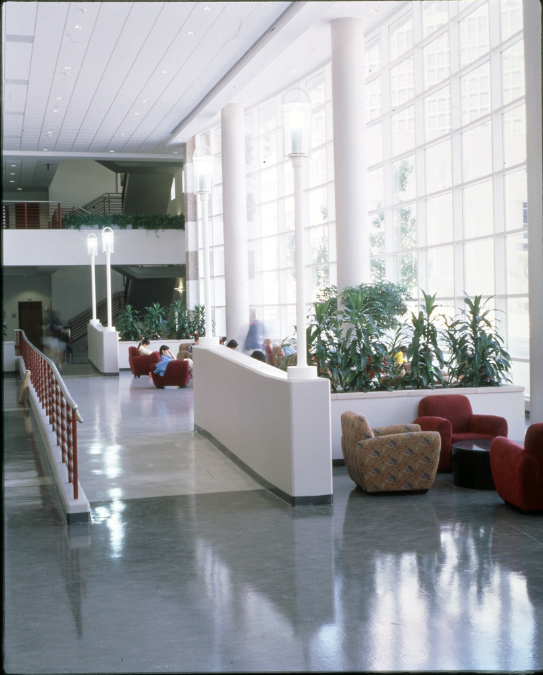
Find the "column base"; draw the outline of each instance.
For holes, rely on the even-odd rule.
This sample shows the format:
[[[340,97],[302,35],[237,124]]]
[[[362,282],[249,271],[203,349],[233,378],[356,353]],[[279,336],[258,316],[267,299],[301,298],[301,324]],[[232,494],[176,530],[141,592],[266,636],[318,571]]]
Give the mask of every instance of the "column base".
[[[289,366],[287,369],[287,375],[289,380],[300,380],[315,379],[318,377],[317,368],[314,366]]]

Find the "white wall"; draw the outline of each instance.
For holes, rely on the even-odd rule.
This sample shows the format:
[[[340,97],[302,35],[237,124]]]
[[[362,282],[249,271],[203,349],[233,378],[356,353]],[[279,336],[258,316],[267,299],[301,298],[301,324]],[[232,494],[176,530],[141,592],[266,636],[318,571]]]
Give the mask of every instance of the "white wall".
[[[87,254],[87,236],[92,230],[97,234],[99,241],[99,250],[96,260],[96,266],[105,265],[105,255],[101,252],[100,229],[90,230],[86,229],[76,230],[3,230],[3,266],[38,266],[49,265],[54,266],[77,265],[90,266],[90,260]],[[185,230],[164,230],[156,232],[151,230],[114,230],[114,252],[111,257],[111,265],[164,264],[185,264]]]
[[[329,499],[332,494],[332,462],[330,440],[330,405],[329,382],[323,379],[305,380],[289,380],[284,372],[221,346],[211,347],[197,347],[193,348],[194,370],[194,424],[221,444],[254,472],[274,492],[294,504]]]
[[[94,199],[106,193],[117,193],[117,186],[116,173],[106,168],[94,160],[61,160],[49,188],[49,200],[66,204],[74,204],[82,207]]]

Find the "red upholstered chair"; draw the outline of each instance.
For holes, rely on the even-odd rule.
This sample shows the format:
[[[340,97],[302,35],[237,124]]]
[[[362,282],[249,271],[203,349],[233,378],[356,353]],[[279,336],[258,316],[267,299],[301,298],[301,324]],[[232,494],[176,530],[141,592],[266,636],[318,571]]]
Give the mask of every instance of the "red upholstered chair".
[[[422,398],[418,407],[418,418],[413,422],[419,425],[423,431],[439,431],[441,438],[441,452],[438,471],[449,471],[451,467],[451,458],[452,444],[461,441],[483,439],[491,439],[497,436],[507,436],[508,428],[506,419],[500,416],[481,414],[473,414],[470,401],[466,396],[454,394],[448,395],[433,395]]]
[[[136,347],[130,345],[129,350],[129,363],[131,371],[135,377],[139,378],[142,374],[148,376],[151,371],[150,358],[151,360],[151,355],[141,355]]]
[[[190,379],[189,363],[185,360],[173,360],[168,363],[164,376],[159,375],[154,373],[155,366],[160,360],[159,352],[153,352],[150,357],[152,379],[156,388],[163,388],[169,386],[185,387],[188,383]]]
[[[543,510],[543,423],[538,423],[530,426],[526,433],[524,448],[513,441],[503,437],[497,437],[492,441],[490,449],[490,463],[495,486],[499,496],[505,501],[525,511]]]

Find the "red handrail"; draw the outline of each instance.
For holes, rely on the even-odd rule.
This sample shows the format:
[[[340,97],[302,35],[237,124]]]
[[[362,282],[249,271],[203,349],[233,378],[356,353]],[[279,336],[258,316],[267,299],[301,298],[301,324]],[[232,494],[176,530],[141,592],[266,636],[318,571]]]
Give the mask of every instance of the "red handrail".
[[[73,499],[78,500],[77,426],[77,422],[84,422],[53,361],[46,356],[31,344],[22,330],[16,329],[16,353],[23,358],[26,370],[31,371],[30,380],[34,389],[36,396],[47,416],[57,440],[57,445],[61,448],[62,461],[67,466],[69,482],[73,485]]]

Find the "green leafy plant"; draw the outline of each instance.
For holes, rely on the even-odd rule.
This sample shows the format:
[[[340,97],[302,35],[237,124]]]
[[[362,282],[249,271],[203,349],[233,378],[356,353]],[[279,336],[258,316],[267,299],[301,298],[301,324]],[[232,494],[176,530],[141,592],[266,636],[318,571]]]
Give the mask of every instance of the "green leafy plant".
[[[463,299],[467,307],[453,320],[447,323],[445,337],[450,352],[449,369],[453,383],[465,387],[498,386],[505,381],[510,383],[511,358],[504,346],[504,341],[498,333],[495,318],[491,317],[493,310],[485,307],[490,298],[483,302],[482,295],[477,295],[472,300],[467,296]]]
[[[84,226],[89,227],[98,226],[99,230],[107,226],[115,226],[121,229],[144,229],[154,231],[172,229],[185,229],[185,218],[183,214],[179,215],[153,214],[106,214],[98,216],[88,213],[83,214],[75,213],[71,213],[63,217],[62,222],[63,229],[79,229]]]
[[[145,313],[143,317],[143,323],[142,330],[144,335],[150,339],[157,339],[162,337],[167,333],[166,320],[167,308],[158,303],[154,303],[153,305],[145,308]]]
[[[436,314],[438,306],[435,301],[436,294],[430,295],[422,291],[424,301],[418,314],[411,312],[411,340],[407,349],[407,359],[410,364],[410,368],[400,382],[402,387],[410,386],[414,388],[428,388],[433,389],[439,385],[443,386],[447,384],[442,372],[445,367],[445,360],[440,345],[442,334],[437,324],[442,317]]]
[[[197,334],[200,336],[205,336],[205,307],[202,305],[195,305],[195,307],[187,312],[187,328],[190,338]]]
[[[119,314],[116,320],[116,327],[120,335],[120,340],[129,341],[141,340],[142,334],[141,315],[130,305],[126,305],[125,309],[121,312]]]
[[[177,300],[170,306],[165,328],[166,336],[171,339],[185,339],[191,337],[189,327],[189,322],[186,308],[184,306],[181,300]]]

